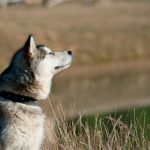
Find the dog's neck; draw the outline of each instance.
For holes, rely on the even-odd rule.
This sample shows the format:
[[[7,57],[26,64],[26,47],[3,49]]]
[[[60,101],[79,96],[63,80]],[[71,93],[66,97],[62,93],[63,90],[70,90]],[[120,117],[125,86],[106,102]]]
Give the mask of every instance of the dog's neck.
[[[19,94],[15,94],[10,92],[4,91],[0,91],[0,97],[4,99],[6,101],[11,101],[17,103],[15,102],[24,104],[28,105],[37,106],[38,104],[37,100],[33,98],[26,96],[21,95]]]
[[[17,72],[15,71],[17,70],[12,70],[11,68],[7,68],[1,75],[0,78],[0,82],[1,88],[0,86],[0,91],[6,91],[11,92],[16,94],[20,94],[26,96],[31,97],[38,100],[42,100],[47,99],[48,95],[50,94],[51,84],[52,76],[48,78],[47,78],[46,82],[44,79],[46,78],[44,77],[41,78],[37,76],[36,77],[32,77],[32,75],[23,71]]]

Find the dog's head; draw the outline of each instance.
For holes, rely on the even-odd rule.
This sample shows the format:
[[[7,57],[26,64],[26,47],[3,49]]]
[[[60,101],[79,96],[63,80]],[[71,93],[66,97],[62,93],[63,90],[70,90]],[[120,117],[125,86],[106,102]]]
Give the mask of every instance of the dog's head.
[[[38,96],[39,99],[45,99],[48,95],[50,91],[51,81],[52,77],[57,73],[69,67],[72,61],[72,52],[68,50],[69,51],[55,52],[53,51],[47,47],[43,45],[36,45],[34,38],[32,35],[29,35],[29,36],[22,49],[17,52],[14,56],[12,60],[12,66],[14,63],[16,70],[20,70],[17,72],[24,72],[20,76],[21,79],[18,79],[20,83],[24,84],[25,83],[30,83],[31,79],[28,77],[30,77],[36,81],[40,85],[41,91],[42,94],[38,94],[42,96]]]
[[[20,64],[24,65],[24,68],[28,68],[32,71],[35,75],[41,77],[39,76],[45,77],[52,76],[61,71],[69,67],[72,61],[72,52],[68,50],[67,51],[57,52],[52,51],[52,50],[44,45],[36,45],[33,35],[29,35],[29,36],[23,47],[19,52],[16,57],[16,55],[15,54],[13,61],[20,61],[14,64]],[[19,65],[21,68],[23,67]],[[28,67],[27,66],[28,63]]]
[[[34,71],[36,71],[36,74],[40,76],[40,75],[45,76],[54,75],[59,72],[69,67],[71,63],[72,59],[72,52],[68,50],[68,51],[59,52],[55,52],[50,49],[47,47],[43,45],[36,45],[35,42],[34,37],[31,35],[30,35],[27,40],[24,46],[24,48],[26,55],[29,60],[31,65],[32,65]]]

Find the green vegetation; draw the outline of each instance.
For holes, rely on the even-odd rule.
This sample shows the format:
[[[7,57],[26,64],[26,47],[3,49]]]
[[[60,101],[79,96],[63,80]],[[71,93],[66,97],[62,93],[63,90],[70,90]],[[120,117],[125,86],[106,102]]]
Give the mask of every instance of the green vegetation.
[[[56,147],[58,147],[55,149],[68,150],[76,150],[74,149],[83,150],[120,150],[118,149],[127,150],[134,150],[132,149],[140,150],[144,150],[149,149],[150,145],[150,135],[149,137],[150,129],[150,123],[149,112],[150,114],[149,108],[144,109],[142,108],[140,109],[139,109],[127,111],[117,113],[113,113],[108,115],[94,115],[83,117],[81,116],[75,119],[68,121],[65,117],[57,118],[56,119],[56,124],[57,122],[56,128],[57,134],[55,134],[55,137],[57,137]],[[50,148],[46,144],[45,147]]]
[[[133,108],[128,110],[113,112],[115,113],[106,114],[108,113],[101,115],[102,114],[96,115],[92,115],[85,117],[82,118],[82,120],[83,124],[87,124],[91,127],[94,128],[96,122],[94,121],[97,120],[101,120],[106,124],[107,124],[110,129],[112,129],[112,123],[118,120],[119,117],[119,121],[123,126],[123,124],[127,126],[134,125],[136,128],[138,135],[139,136],[141,136],[141,131],[142,129],[144,133],[144,137],[145,137],[150,140],[150,108],[149,106],[147,107],[139,108],[133,109]]]

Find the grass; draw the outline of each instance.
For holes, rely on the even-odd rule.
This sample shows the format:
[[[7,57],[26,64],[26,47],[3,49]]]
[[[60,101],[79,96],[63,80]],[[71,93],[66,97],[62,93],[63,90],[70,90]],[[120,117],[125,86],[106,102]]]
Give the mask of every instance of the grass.
[[[56,124],[55,129],[56,127],[56,132],[54,135],[57,140],[55,144],[55,146],[56,150],[121,150],[134,150],[132,149],[141,150],[146,150],[150,148],[150,140],[148,137],[145,129],[146,129],[150,130],[149,124],[150,122],[145,123],[145,113],[143,113],[140,118],[135,116],[134,114],[134,119],[129,123],[122,121],[123,117],[124,116],[114,117],[111,115],[106,116],[108,115],[103,116],[95,115],[92,119],[88,116],[80,116],[77,118],[69,121],[65,117],[57,118],[56,116]],[[46,150],[50,149],[50,146],[51,145],[47,144],[44,146]],[[143,120],[143,124],[140,124],[141,120]]]
[[[53,111],[54,118],[55,122],[55,131],[50,130],[51,128],[51,120],[49,123],[47,134],[47,140],[43,146],[43,150],[49,150],[51,147],[51,139],[56,141],[52,141],[52,149],[59,150],[121,150],[134,150],[132,149],[141,150],[148,150],[150,147],[150,124],[149,113],[150,115],[149,107],[142,107],[137,109],[133,109],[122,111],[111,113],[99,114],[97,113],[92,115],[86,114],[79,114],[78,116],[69,118],[66,116],[61,105],[57,107],[61,115],[56,114],[54,110]],[[51,101],[49,106],[52,107]],[[51,136],[48,135],[53,135],[53,139]]]

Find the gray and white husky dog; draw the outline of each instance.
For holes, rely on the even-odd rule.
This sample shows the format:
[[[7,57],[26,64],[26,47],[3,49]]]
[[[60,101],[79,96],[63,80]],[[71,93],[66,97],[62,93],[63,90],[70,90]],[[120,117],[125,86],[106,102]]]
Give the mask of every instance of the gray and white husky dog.
[[[52,81],[53,76],[57,73],[69,67],[71,63],[72,59],[72,51],[55,52],[51,50],[47,47],[43,45],[36,45],[33,36],[29,34],[29,36],[23,47],[19,50],[16,53],[13,57],[11,62],[9,66],[0,76],[0,150],[40,150],[44,135],[44,124],[45,116],[42,109],[38,104],[37,101],[47,99],[50,93]]]

